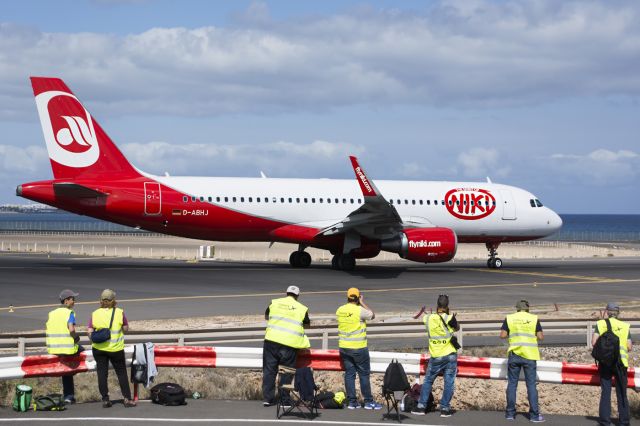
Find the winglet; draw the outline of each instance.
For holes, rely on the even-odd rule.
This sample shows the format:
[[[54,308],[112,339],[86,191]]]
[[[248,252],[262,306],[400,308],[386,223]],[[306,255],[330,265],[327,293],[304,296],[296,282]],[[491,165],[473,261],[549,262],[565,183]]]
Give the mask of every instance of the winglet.
[[[377,189],[373,183],[367,177],[365,172],[360,166],[356,157],[354,156],[349,156],[357,179],[364,197],[377,197]]]

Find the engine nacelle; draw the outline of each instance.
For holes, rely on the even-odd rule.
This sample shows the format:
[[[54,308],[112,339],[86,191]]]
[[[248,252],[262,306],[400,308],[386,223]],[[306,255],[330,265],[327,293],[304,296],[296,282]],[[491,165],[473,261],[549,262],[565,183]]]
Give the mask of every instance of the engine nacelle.
[[[457,237],[454,231],[448,228],[437,228],[424,228],[408,229],[401,233],[399,237],[381,242],[381,249],[399,254],[403,258],[417,262],[428,263],[437,263],[449,261],[455,256],[457,249]]]

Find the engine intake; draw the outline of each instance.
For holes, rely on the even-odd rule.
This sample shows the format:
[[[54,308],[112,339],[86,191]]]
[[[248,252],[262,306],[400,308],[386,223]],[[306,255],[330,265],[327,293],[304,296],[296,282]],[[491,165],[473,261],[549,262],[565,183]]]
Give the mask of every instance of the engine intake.
[[[385,240],[381,242],[381,249],[390,252],[397,253],[403,258],[417,262],[428,263],[437,263],[449,261],[455,256],[457,249],[457,237],[454,231],[448,228],[423,228],[407,229],[396,238]]]

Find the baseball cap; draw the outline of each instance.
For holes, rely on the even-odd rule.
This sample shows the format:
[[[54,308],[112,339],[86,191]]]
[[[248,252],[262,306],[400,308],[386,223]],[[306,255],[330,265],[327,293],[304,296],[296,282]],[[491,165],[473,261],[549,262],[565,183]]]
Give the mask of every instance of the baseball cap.
[[[619,305],[617,303],[613,302],[609,302],[606,307],[606,310],[611,311],[619,311],[620,309]]]
[[[62,301],[70,297],[75,297],[79,296],[79,293],[73,292],[72,290],[68,289],[64,289],[59,295],[59,300]]]
[[[300,289],[297,286],[293,285],[291,285],[287,288],[286,293],[290,293],[296,295],[297,297],[300,293]]]
[[[116,292],[110,289],[106,289],[102,291],[101,296],[101,300],[115,300],[116,294]]]
[[[352,287],[353,288],[349,288],[347,292],[347,296],[348,298],[353,297],[359,298],[360,296],[360,292],[358,288]]]
[[[516,303],[516,309],[521,310],[528,310],[530,306],[528,301],[523,299]]]

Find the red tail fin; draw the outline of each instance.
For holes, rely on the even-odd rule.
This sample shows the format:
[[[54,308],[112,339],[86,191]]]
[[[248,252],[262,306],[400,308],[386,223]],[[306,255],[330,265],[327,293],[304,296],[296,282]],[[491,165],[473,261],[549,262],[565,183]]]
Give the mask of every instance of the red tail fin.
[[[48,152],[55,179],[94,178],[109,176],[109,178],[124,178],[140,176],[137,172],[111,140],[62,80],[57,78],[31,77],[32,86]]]

